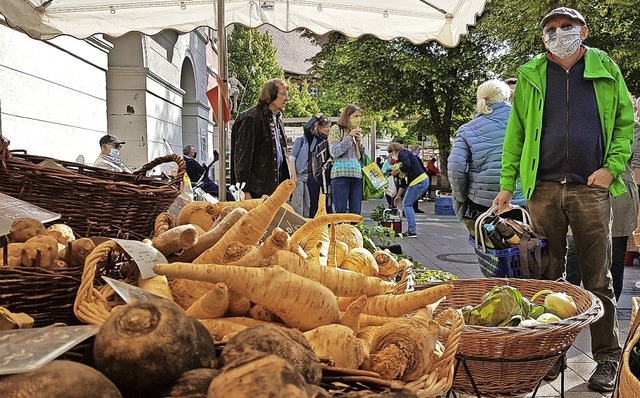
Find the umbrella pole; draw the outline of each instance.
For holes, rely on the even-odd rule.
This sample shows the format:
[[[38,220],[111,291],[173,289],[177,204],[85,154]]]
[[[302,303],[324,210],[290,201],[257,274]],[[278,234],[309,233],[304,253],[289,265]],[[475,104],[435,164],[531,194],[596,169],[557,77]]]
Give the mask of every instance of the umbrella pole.
[[[228,100],[223,97],[223,91],[221,86],[218,90],[218,118],[217,122],[218,134],[218,144],[221,160],[218,164],[218,171],[219,201],[224,202],[226,199],[226,157],[227,153],[226,146],[226,124],[224,118],[224,101]],[[217,30],[218,52],[218,74],[226,85],[227,77],[227,69],[226,65],[227,57],[225,15],[225,9],[224,0],[217,0]]]

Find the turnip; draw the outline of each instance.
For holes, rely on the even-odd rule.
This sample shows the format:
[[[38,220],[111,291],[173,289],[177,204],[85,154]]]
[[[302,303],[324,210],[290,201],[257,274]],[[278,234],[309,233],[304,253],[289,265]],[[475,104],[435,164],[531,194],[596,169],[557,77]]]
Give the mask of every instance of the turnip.
[[[258,351],[279,356],[285,359],[301,372],[307,382],[313,384],[320,384],[322,369],[319,359],[308,342],[300,331],[270,324],[249,327],[243,330],[233,337],[226,345],[222,352],[222,361],[225,366],[249,355],[254,351]]]
[[[186,371],[198,368],[214,368],[216,364],[215,349],[212,339],[204,326],[189,316],[175,303],[164,301],[143,301],[122,306],[108,318],[96,336],[94,346],[95,366],[118,386],[125,395],[133,397],[154,397],[171,385]]]
[[[106,377],[96,370],[88,366],[75,362],[63,360],[57,360],[51,362],[39,369],[25,373],[13,375],[0,379],[0,397],[9,398],[123,398],[114,384]]]

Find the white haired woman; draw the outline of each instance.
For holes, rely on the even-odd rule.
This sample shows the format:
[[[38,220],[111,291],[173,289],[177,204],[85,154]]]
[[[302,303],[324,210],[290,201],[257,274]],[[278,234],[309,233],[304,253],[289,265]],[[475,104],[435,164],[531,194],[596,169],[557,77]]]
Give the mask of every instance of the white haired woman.
[[[484,212],[492,206],[492,201],[500,191],[500,176],[503,145],[506,127],[509,117],[511,106],[509,102],[510,89],[507,84],[499,80],[490,80],[481,84],[477,90],[476,114],[473,119],[459,128],[448,161],[448,174],[453,193],[454,207],[457,216],[461,219],[466,215],[472,217],[477,214]],[[526,202],[519,186],[514,193],[512,203],[523,206]]]

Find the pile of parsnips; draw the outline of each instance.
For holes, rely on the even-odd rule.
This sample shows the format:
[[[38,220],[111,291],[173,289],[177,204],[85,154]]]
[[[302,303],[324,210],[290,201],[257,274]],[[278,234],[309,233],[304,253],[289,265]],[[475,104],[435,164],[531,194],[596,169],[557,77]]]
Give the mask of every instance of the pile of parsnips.
[[[155,264],[156,277],[134,281],[139,287],[175,302],[205,326],[216,342],[226,341],[247,327],[271,322],[295,328],[303,332],[318,356],[332,359],[336,366],[354,369],[362,368],[377,372],[384,379],[414,380],[427,373],[439,354],[437,341],[442,330],[439,324],[431,319],[434,305],[452,289],[454,285],[444,284],[421,291],[398,294],[394,278],[403,268],[391,255],[382,251],[371,253],[363,247],[363,239],[357,228],[349,224],[362,221],[362,216],[350,214],[326,214],[326,209],[320,208],[317,215],[290,236],[278,228],[260,244],[264,234],[280,208],[285,205],[296,185],[291,181],[284,181],[269,198],[214,204],[196,202],[186,205],[176,219],[165,212],[156,218],[154,238],[147,242],[168,257],[168,264]],[[107,253],[117,249],[113,241],[107,241],[90,250],[82,250],[80,261],[90,265],[103,261]],[[74,309],[79,318],[88,323],[101,323],[105,320],[83,317],[80,292]],[[42,236],[46,233],[38,226],[35,235]],[[114,303],[105,301],[101,298],[110,312]]]
[[[427,308],[451,291],[454,285],[444,284],[425,290],[401,294],[392,294],[397,286],[392,280],[401,267],[387,252],[371,253],[364,249],[361,233],[349,223],[362,221],[362,216],[350,214],[327,214],[323,207],[316,216],[291,235],[278,228],[259,245],[264,234],[281,206],[285,205],[296,185],[291,181],[284,181],[268,199],[215,204],[193,203],[185,207],[175,221],[165,214],[158,218],[153,245],[167,256],[169,264],[156,264],[153,271],[169,278],[170,294],[163,294],[202,322],[216,341],[225,341],[248,326],[269,322],[281,323],[301,330],[319,357],[331,357],[337,366],[354,369],[362,367],[376,371],[385,379],[413,380],[426,373],[437,356],[436,347],[440,329]],[[404,358],[407,350],[425,357],[416,362],[414,358]],[[398,361],[419,365],[417,370],[395,365]],[[389,356],[389,345],[395,347]],[[414,317],[403,317],[414,312]]]

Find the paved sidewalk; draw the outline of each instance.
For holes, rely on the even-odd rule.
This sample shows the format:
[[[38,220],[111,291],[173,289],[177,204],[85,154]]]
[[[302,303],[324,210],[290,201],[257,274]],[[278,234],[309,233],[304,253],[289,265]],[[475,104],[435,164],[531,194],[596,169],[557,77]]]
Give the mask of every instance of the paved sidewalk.
[[[468,242],[468,233],[466,227],[454,216],[440,216],[435,214],[433,202],[420,202],[419,208],[426,213],[416,215],[418,238],[397,238],[396,242],[402,246],[403,251],[422,263],[427,268],[452,272],[460,278],[478,278],[482,277],[473,248]],[[584,328],[568,352],[568,368],[565,372],[565,398],[591,398],[610,397],[588,389],[586,384],[595,366],[590,354],[590,338],[588,330]],[[626,339],[629,328],[632,296],[640,296],[640,291],[635,288],[635,282],[640,280],[640,266],[625,268],[625,281],[618,311],[621,345]],[[536,396],[541,398],[560,397],[560,378],[552,383],[543,382]],[[363,215],[367,224],[376,224],[368,218],[374,207],[387,202],[383,199],[363,202]],[[402,223],[405,231],[407,227],[405,219]]]

